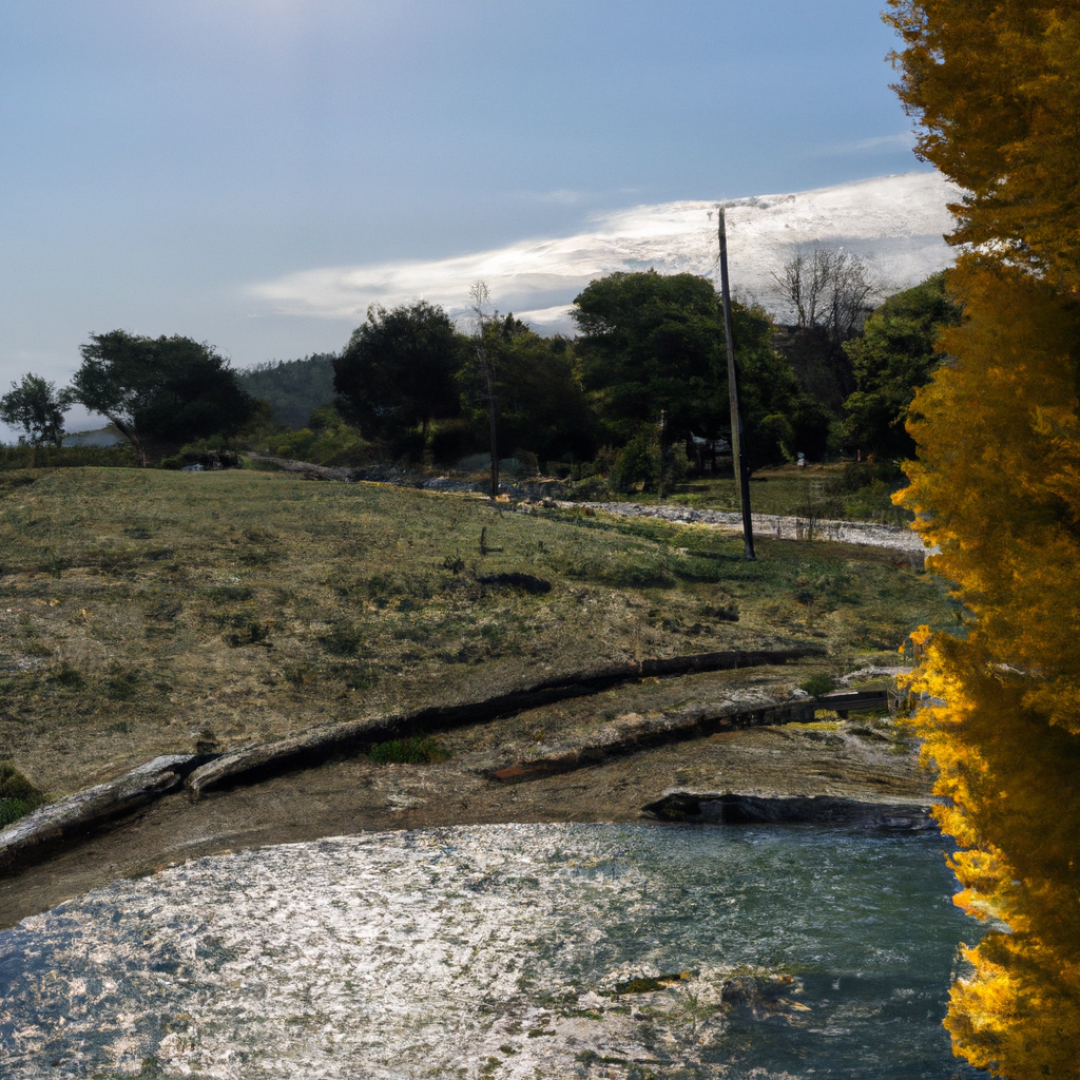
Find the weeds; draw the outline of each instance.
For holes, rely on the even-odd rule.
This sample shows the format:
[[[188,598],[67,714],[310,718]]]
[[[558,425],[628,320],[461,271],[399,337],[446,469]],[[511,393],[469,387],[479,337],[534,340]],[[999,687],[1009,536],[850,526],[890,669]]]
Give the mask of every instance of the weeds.
[[[837,683],[833,677],[824,673],[816,673],[800,684],[800,689],[815,697],[825,696],[837,688]]]
[[[341,656],[351,656],[356,654],[364,643],[364,636],[362,630],[355,623],[343,620],[337,623],[326,633],[321,636],[320,640],[327,651],[334,655]]]
[[[368,757],[374,764],[428,764],[446,761],[450,756],[432,737],[425,735],[417,735],[408,738],[392,740],[374,745],[368,750]]]
[[[0,762],[0,828],[16,821],[44,803],[44,796],[25,776],[9,762]]]

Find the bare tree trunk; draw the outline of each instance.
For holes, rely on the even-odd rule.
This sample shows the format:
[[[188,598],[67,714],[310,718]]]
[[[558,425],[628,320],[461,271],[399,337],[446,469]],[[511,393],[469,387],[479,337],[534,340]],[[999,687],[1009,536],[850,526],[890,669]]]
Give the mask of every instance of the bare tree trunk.
[[[493,501],[499,497],[499,462],[497,442],[497,412],[493,369],[484,344],[484,334],[486,323],[484,308],[488,301],[489,295],[487,286],[483,281],[479,281],[472,287],[473,309],[477,318],[476,341],[476,352],[485,380],[489,415],[490,435],[491,473],[490,496]]]

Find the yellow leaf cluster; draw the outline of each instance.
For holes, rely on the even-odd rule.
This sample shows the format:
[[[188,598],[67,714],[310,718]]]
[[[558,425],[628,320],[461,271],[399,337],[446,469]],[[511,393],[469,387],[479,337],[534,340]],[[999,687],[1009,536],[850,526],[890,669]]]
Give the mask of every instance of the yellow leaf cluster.
[[[989,245],[1068,290],[1080,287],[1080,202],[1077,198],[1077,178],[1080,172],[1080,6],[1074,0],[890,0],[884,19],[899,31],[906,48],[894,58],[902,73],[896,89],[909,112],[924,128],[917,151],[970,193],[955,209],[959,218],[955,241]]]
[[[949,861],[963,889],[954,900],[972,915],[1005,923],[1008,929],[992,929],[975,948],[964,950],[973,971],[953,986],[946,1026],[952,1034],[954,1051],[975,1064],[1016,1079],[1080,1076],[1080,875],[1077,864],[1080,807],[1074,793],[1080,762],[1080,740],[1025,703],[1033,677],[998,662],[977,627],[965,640],[938,634],[931,642],[913,687],[946,704],[923,707],[914,722],[924,740],[922,754],[937,772],[935,791],[946,799],[935,811],[943,829],[963,846]]]
[[[927,762],[937,771],[936,790],[946,801],[937,813],[944,830],[962,846],[950,861],[962,888],[955,901],[974,915],[1001,921],[966,955],[972,970],[953,987],[947,1025],[956,1054],[1013,1080],[1080,1075],[1080,539],[1080,0],[890,0],[886,19],[898,29],[906,47],[894,58],[901,70],[900,97],[924,128],[918,151],[969,193],[958,207],[954,241],[971,245],[949,277],[949,290],[964,307],[964,321],[942,333],[943,363],[913,401],[908,428],[919,448],[902,500],[917,511],[919,532],[942,551],[932,562],[970,612],[966,637],[923,637],[924,658],[914,686],[942,704],[921,709],[915,720]]]

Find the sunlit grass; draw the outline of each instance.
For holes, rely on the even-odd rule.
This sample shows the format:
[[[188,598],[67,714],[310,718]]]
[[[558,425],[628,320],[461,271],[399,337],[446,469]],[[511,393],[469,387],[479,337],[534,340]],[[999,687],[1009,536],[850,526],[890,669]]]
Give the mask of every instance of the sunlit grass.
[[[372,485],[319,484],[284,475],[247,471],[189,474],[150,470],[85,468],[5,474],[0,500],[0,746],[37,786],[54,795],[119,773],[161,752],[191,751],[208,732],[222,748],[300,731],[311,725],[438,702],[473,699],[559,674],[637,658],[804,642],[825,646],[830,655],[793,674],[795,684],[816,671],[845,671],[857,656],[894,649],[912,626],[949,618],[940,588],[887,553],[838,545],[760,541],[758,562],[745,562],[740,539],[703,528],[572,512],[516,513],[474,499]],[[525,575],[551,584],[547,593],[482,581],[502,575]]]

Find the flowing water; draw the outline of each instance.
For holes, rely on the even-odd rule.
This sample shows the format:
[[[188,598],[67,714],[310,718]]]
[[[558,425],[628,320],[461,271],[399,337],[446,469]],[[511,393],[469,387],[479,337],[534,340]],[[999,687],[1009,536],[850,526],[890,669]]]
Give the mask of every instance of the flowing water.
[[[42,1077],[370,1078],[469,1077],[857,1078],[982,1077],[953,1060],[941,1021],[961,939],[976,941],[980,928],[950,904],[953,881],[940,856],[941,838],[794,827],[713,828],[591,825],[500,825],[361,835],[203,859],[140,880],[119,882],[0,933],[0,1076],[12,1080]]]

